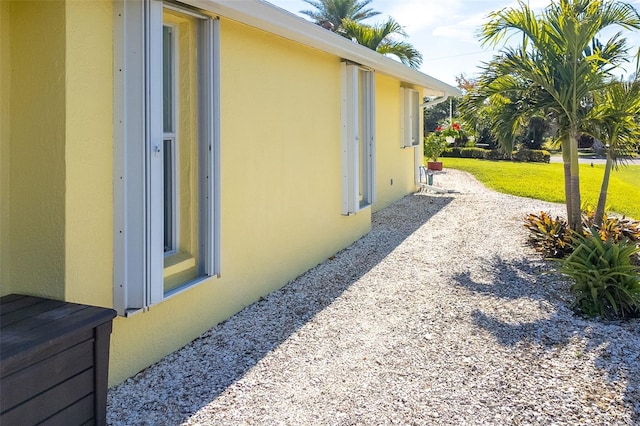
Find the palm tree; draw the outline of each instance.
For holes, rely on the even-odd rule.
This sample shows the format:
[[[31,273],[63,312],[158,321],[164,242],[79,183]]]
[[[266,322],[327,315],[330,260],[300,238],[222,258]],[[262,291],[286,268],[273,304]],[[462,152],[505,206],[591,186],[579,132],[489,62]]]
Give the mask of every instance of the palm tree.
[[[396,22],[393,18],[389,17],[386,23],[373,25],[372,26],[360,24],[352,20],[345,19],[342,24],[345,36],[354,40],[362,45],[385,55],[390,54],[396,56],[404,64],[417,69],[422,64],[422,55],[408,42],[396,40],[393,36],[398,35],[405,37],[407,36],[401,25]]]
[[[497,142],[499,147],[505,154],[510,155],[514,148],[514,144],[518,134],[529,125],[530,120],[540,115],[539,111],[532,107],[533,103],[530,94],[530,87],[526,81],[516,79],[511,76],[506,76],[497,82],[494,75],[486,73],[479,80],[479,85],[467,93],[460,102],[461,119],[471,128],[489,127],[492,136]],[[500,84],[504,90],[489,94],[484,86],[487,80],[491,81],[493,90]]]
[[[594,91],[602,88],[611,71],[626,59],[626,41],[618,32],[603,44],[596,39],[602,30],[611,26],[620,26],[625,29],[640,29],[640,17],[632,5],[616,1],[592,0],[565,0],[553,1],[538,17],[524,1],[520,0],[517,8],[508,8],[491,14],[489,22],[482,27],[481,37],[483,44],[497,45],[512,32],[522,35],[522,45],[515,48],[503,48],[502,55],[495,58],[485,69],[485,73],[481,79],[479,92],[485,99],[497,94],[514,93],[526,94],[527,98],[521,107],[512,108],[512,118],[516,119],[532,112],[530,110],[543,111],[553,119],[558,127],[563,152],[566,200],[568,221],[572,229],[578,230],[581,226],[578,156],[578,143],[588,106],[585,102]],[[509,126],[515,120],[503,120],[503,126]]]
[[[343,20],[347,19],[353,21],[358,22],[380,14],[381,13],[370,8],[366,8],[372,0],[303,0],[307,3],[314,7],[317,10],[304,10],[299,12],[310,17],[316,24],[321,25],[329,23],[332,31],[340,33],[343,33]]]
[[[615,164],[616,168],[619,160],[624,156],[632,154],[637,148],[637,142],[640,138],[640,123],[637,119],[640,115],[640,78],[638,74],[640,62],[637,61],[635,77],[632,81],[615,81],[604,89],[594,94],[594,106],[590,113],[588,118],[592,127],[592,133],[607,144],[606,153],[607,157],[603,179],[594,218],[594,223],[597,227],[602,225],[611,169]]]

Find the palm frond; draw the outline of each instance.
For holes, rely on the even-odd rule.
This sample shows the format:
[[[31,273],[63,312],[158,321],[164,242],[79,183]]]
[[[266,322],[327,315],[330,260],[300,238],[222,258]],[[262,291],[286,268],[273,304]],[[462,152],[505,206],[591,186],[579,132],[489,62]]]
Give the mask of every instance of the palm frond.
[[[401,62],[410,67],[417,68],[422,64],[422,54],[408,42],[394,39],[394,36],[399,36],[406,37],[406,33],[400,24],[390,17],[386,22],[370,26],[357,23],[351,20],[344,20],[342,24],[346,37],[353,39],[360,44],[382,54],[396,56]]]

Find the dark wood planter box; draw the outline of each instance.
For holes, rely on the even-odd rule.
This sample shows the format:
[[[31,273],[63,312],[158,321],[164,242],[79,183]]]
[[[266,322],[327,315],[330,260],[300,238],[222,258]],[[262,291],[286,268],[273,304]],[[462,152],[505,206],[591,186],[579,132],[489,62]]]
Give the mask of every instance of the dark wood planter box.
[[[61,425],[106,424],[106,404],[109,350],[112,321],[116,314],[115,310],[34,297],[11,294],[0,298],[0,425],[31,425],[43,422],[48,425]]]

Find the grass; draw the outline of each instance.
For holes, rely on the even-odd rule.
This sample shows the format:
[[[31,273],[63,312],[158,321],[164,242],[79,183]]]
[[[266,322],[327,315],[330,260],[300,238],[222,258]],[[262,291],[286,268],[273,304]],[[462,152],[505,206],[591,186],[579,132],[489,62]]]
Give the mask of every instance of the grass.
[[[563,165],[559,163],[520,163],[501,161],[494,161],[447,157],[442,160],[445,167],[463,170],[469,172],[488,187],[500,192],[554,202],[565,203]],[[606,209],[636,219],[640,219],[640,166],[633,165],[619,168],[612,171],[609,184]],[[580,164],[580,179],[582,203],[596,207],[604,170],[604,165],[598,165]]]

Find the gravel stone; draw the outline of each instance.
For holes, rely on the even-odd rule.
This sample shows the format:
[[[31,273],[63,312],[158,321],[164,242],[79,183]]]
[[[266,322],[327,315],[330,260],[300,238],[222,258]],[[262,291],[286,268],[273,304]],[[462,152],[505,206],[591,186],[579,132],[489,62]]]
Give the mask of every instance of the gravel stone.
[[[422,192],[408,196],[373,215],[373,230],[356,243],[210,330],[191,343],[108,391],[108,423],[112,425],[483,425],[640,425],[640,320],[601,322],[583,318],[570,311],[569,283],[552,274],[540,274],[550,268],[527,244],[522,219],[527,213],[545,211],[564,216],[563,205],[495,193],[462,171],[449,170],[435,178],[438,185],[457,192],[444,194]]]

